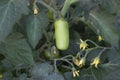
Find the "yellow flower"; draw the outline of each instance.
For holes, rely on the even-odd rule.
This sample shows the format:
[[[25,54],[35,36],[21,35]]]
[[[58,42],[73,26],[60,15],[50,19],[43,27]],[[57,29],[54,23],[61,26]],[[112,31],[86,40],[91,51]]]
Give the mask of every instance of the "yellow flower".
[[[83,57],[79,62],[78,66],[79,64],[79,67],[83,67],[85,64],[86,59]]]
[[[38,10],[35,6],[34,11],[35,16],[37,13],[38,15]]]
[[[75,65],[79,66],[79,60],[75,58],[73,61]]]
[[[81,39],[80,40],[81,44],[80,42],[80,49],[85,50],[86,47],[87,49],[88,44],[84,41]]]
[[[103,40],[102,35],[101,37],[99,34],[98,39],[99,42]]]
[[[79,76],[79,70],[72,69],[74,70],[72,71],[73,77],[75,77]]]
[[[86,59],[85,58],[81,58],[80,60],[75,58],[73,61],[75,65],[76,65],[81,68],[81,66],[82,68],[85,64]]]
[[[101,58],[98,57],[94,58],[93,63],[92,61],[91,65],[95,65],[96,68],[98,68],[98,64],[100,64],[100,59]]]

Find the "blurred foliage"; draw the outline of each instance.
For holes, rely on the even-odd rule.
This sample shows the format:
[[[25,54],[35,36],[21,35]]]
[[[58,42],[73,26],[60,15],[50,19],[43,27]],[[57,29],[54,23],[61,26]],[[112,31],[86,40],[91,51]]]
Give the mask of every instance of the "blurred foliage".
[[[0,80],[57,80],[120,80],[120,69],[119,71],[120,65],[120,0],[0,0]],[[55,30],[53,25],[55,20],[62,17],[69,23],[69,33],[70,37],[69,48],[63,51],[57,49],[55,41],[54,30]],[[45,50],[49,50],[49,59],[46,59],[45,54]],[[98,36],[101,36],[102,41],[98,41]],[[60,55],[55,58],[55,54]],[[81,49],[81,46],[84,47],[84,50]],[[88,45],[89,46],[85,46],[85,44]],[[56,49],[53,49],[53,45],[54,47]]]

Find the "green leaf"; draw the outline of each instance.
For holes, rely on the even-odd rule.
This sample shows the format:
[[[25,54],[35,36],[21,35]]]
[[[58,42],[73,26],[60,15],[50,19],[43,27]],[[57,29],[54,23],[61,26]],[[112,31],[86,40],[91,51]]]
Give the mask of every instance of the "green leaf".
[[[65,72],[64,74],[65,80],[78,80],[80,78],[78,77],[73,77],[73,76],[72,72]]]
[[[33,67],[31,71],[32,75],[33,78],[37,78],[42,77],[40,78],[48,76],[49,74],[53,72],[53,68],[51,64],[50,66],[50,64],[46,62],[47,63],[36,63],[34,67]]]
[[[120,80],[120,73],[119,75],[120,71],[120,68],[119,70],[120,66],[120,56],[113,58],[112,60],[107,63],[102,65],[102,66],[97,69],[93,68],[91,70],[93,76],[95,80]]]
[[[88,74],[84,74],[83,76],[80,76],[80,80],[95,80],[92,75]]]
[[[4,71],[2,80],[12,80],[13,78],[13,77],[11,72],[5,72]]]
[[[91,73],[91,69],[87,68],[89,69],[81,69],[80,72],[79,80],[94,80],[94,78]]]
[[[66,72],[65,71],[64,76],[66,80],[75,80],[73,77],[73,76],[71,72]]]
[[[19,0],[0,0],[0,41],[2,41],[11,31],[14,24],[21,18],[22,14],[28,14],[28,0],[21,0],[23,1]]]
[[[103,49],[101,48],[97,48],[99,49],[94,49],[88,53],[88,54],[86,58],[86,59],[88,62],[92,62],[94,59],[95,58],[98,56]],[[101,63],[104,63],[106,60],[106,56],[107,50],[105,50],[101,55],[100,57]]]
[[[113,46],[118,48],[119,46],[118,42],[119,44],[119,36],[116,29],[115,20],[115,16],[111,15],[105,11],[104,10],[96,9],[94,10],[90,13],[90,19],[93,24],[94,28],[98,31],[99,31],[99,32],[102,36],[104,40],[111,44]]]
[[[53,73],[48,76],[43,79],[45,80],[65,80],[63,76],[61,74],[55,73]]]
[[[33,15],[28,18],[27,21],[27,34],[28,40],[34,49],[35,47],[41,38],[44,30],[48,24],[48,20],[47,16],[45,12],[41,12],[36,15]]]
[[[108,60],[110,61],[119,56],[120,56],[120,54],[115,48],[111,48],[113,49],[108,50],[107,54],[106,52]]]
[[[82,14],[83,10],[84,9],[80,6],[79,2],[78,5],[77,3],[75,8],[70,8],[70,11],[69,9],[71,16],[71,18],[75,20],[77,17],[78,19],[78,15],[79,16]]]
[[[6,38],[6,39],[3,43],[3,45],[0,45],[0,46],[4,48],[2,49],[0,49],[0,53],[1,51],[2,53],[8,61],[10,61],[13,66],[22,65],[27,65],[25,64],[29,65],[33,65],[34,63],[32,52],[32,51],[26,40],[27,39],[24,39],[22,35],[19,33],[14,33],[12,34]]]
[[[0,65],[2,70],[5,71],[9,71],[13,69],[14,68],[10,61],[7,59],[5,59],[0,62],[3,64]]]
[[[27,80],[27,74],[20,74],[18,78],[14,80]]]
[[[94,80],[93,75],[92,77],[91,70],[89,69],[79,69],[80,73],[79,71],[79,76],[77,77],[73,77],[73,76],[72,72],[65,72],[64,75],[65,79],[68,80]]]
[[[120,11],[120,0],[96,0],[101,6],[102,7],[104,8],[111,13],[119,13]]]

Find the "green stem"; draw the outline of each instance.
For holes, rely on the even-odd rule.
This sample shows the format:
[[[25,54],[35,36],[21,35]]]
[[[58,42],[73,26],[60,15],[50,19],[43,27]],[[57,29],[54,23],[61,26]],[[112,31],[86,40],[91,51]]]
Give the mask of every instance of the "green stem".
[[[68,10],[71,4],[71,0],[66,0],[63,7],[61,11],[61,15],[64,17]]]
[[[40,1],[36,1],[38,2],[47,8],[51,11],[55,13],[56,13],[56,10],[41,0],[38,0]]]
[[[87,52],[86,53],[84,57],[85,59],[90,51],[89,51]]]
[[[34,0],[33,5],[33,9],[35,8],[39,9],[38,8],[36,4],[36,0]]]
[[[72,4],[79,1],[80,0],[71,0],[71,4]]]
[[[86,51],[90,51],[96,49],[104,48],[106,47],[97,46],[99,47],[95,47],[86,49]]]
[[[104,47],[98,46],[99,47],[90,48],[85,50],[87,51],[84,57],[86,57],[88,54],[89,53],[93,50],[96,49],[100,49],[101,48],[102,49],[98,56],[99,56],[107,49],[112,49],[108,47]]]
[[[44,51],[44,48],[48,46],[48,44],[46,42],[36,51],[39,52],[38,56],[42,51]],[[39,57],[39,56],[38,57]]]
[[[64,67],[64,68],[72,70],[72,68],[64,65],[61,66]]]
[[[62,9],[61,12],[62,17],[64,17],[66,14],[71,4],[72,4],[79,1],[80,0],[66,0]]]
[[[79,51],[75,57],[80,59],[80,55],[83,51],[82,49],[80,52]]]
[[[51,45],[50,39],[48,34],[46,30],[43,30],[43,33],[48,43]]]
[[[34,0],[33,5],[36,5],[36,0]]]
[[[102,53],[107,49],[105,48],[103,48],[100,52],[98,56],[99,57],[100,57]]]
[[[70,64],[72,66],[70,67],[74,67],[74,65],[72,63],[65,59],[54,59],[57,61],[64,61]]]
[[[72,60],[74,57],[75,56],[69,55],[63,57],[62,58],[52,59],[50,60],[62,60],[63,58],[63,60],[67,58],[73,58],[71,59],[66,59],[68,60]]]
[[[54,66],[55,70],[53,71],[58,72],[58,70],[56,64],[56,60],[54,60]]]
[[[96,49],[103,48],[105,47],[99,47],[101,46],[98,47],[90,48],[86,50],[86,53],[84,57],[86,58],[89,52],[90,53],[92,50]]]
[[[100,46],[93,41],[88,39],[84,41],[88,42],[86,41],[88,41],[92,43],[97,47],[98,47]]]
[[[75,56],[69,55],[66,56],[61,58],[64,59],[69,57],[73,58]]]

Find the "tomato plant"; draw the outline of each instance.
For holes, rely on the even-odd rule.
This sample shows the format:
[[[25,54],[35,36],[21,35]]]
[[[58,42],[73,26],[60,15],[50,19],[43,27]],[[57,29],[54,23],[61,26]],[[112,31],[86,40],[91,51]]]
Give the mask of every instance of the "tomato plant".
[[[0,80],[58,80],[120,80],[120,75],[119,77],[120,69],[119,71],[120,65],[120,0],[0,0]]]

